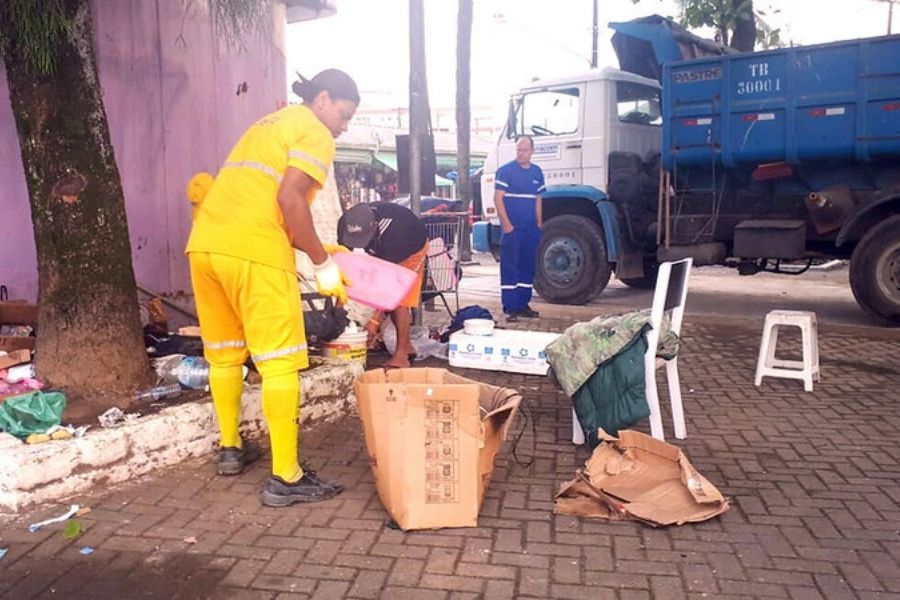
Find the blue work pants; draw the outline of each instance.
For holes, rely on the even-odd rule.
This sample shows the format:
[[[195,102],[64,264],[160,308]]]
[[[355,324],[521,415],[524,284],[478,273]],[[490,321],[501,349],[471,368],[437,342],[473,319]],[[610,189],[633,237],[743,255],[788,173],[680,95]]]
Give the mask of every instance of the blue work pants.
[[[500,248],[500,267],[502,308],[505,314],[513,314],[527,307],[532,296],[536,262],[536,257],[541,235],[541,231],[535,223],[514,226],[513,232],[502,234]]]

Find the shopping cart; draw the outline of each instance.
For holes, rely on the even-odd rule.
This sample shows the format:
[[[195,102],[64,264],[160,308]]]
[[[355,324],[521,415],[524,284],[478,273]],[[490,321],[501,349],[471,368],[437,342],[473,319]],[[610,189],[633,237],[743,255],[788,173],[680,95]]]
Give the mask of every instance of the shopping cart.
[[[468,218],[467,213],[442,213],[423,216],[428,242],[422,292],[422,302],[431,302],[439,296],[451,318],[459,308],[458,285],[463,273],[460,264],[460,250],[464,219]],[[446,294],[452,294],[456,310],[451,310]]]

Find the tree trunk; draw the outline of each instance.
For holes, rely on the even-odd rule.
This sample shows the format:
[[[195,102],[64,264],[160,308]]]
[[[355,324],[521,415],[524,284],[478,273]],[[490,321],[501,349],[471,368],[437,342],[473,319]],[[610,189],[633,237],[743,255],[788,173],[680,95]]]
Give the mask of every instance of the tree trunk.
[[[746,2],[743,0],[733,0],[735,7],[741,7],[741,12],[736,15],[734,30],[731,37],[730,46],[735,49],[742,52],[753,52],[755,47],[757,34],[755,18],[752,2]]]
[[[471,39],[473,16],[473,0],[459,0],[457,32],[457,78],[456,101],[457,149],[457,189],[458,197],[462,202],[463,211],[468,213],[471,206],[472,192],[469,174],[470,164],[470,69]],[[464,261],[471,261],[470,225],[467,217],[463,222],[461,239],[460,258]]]
[[[75,402],[103,391],[122,392],[146,384],[150,373],[138,315],[137,296],[122,188],[110,138],[94,54],[90,0],[64,0],[66,12],[71,24],[68,34],[58,39],[56,72],[49,75],[35,73],[17,50],[15,32],[9,22],[0,23],[3,34],[14,42],[4,55],[12,104],[29,193],[37,253],[40,310],[36,354],[37,375],[51,385],[63,388]]]

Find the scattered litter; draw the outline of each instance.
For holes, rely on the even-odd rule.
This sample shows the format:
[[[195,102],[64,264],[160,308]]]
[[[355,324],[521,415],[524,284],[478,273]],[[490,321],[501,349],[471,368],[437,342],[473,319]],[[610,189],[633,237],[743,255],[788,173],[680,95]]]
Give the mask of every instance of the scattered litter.
[[[9,383],[13,384],[22,382],[34,378],[35,374],[34,365],[29,363],[9,367],[6,371],[5,380]]]
[[[85,515],[91,512],[92,508],[85,506],[80,508],[75,514],[76,517],[80,517]]]
[[[83,528],[81,522],[73,518],[66,522],[65,527],[63,531],[63,535],[64,539],[69,540],[73,540],[80,536],[83,531]]]
[[[33,391],[42,389],[44,385],[40,380],[29,378],[17,383],[9,383],[2,377],[0,377],[0,398],[19,395]]]
[[[103,428],[113,428],[136,420],[140,416],[136,413],[126,413],[117,407],[112,407],[99,416],[98,420]]]
[[[79,438],[83,437],[90,427],[89,425],[84,425],[76,427],[72,425],[59,426],[53,427],[47,432],[52,437],[54,433],[63,430],[69,433],[70,437]]]
[[[94,548],[87,546],[85,546],[80,549],[79,553],[83,555],[88,555],[93,553],[94,552]]]
[[[0,429],[22,439],[36,433],[44,433],[51,427],[60,424],[63,411],[66,405],[66,396],[59,392],[53,392],[45,393],[37,391],[7,398],[0,406]]]
[[[48,429],[45,433],[29,435],[25,440],[27,444],[33,444],[45,442],[53,440],[63,440],[83,437],[89,426],[83,426],[77,427],[70,425],[65,426],[57,425]]]
[[[197,538],[193,536],[189,536],[184,538],[183,541],[188,544],[196,544],[197,542]]]
[[[569,516],[598,518],[611,521],[620,520],[634,520],[654,526],[680,525],[685,523],[705,521],[729,510],[729,502],[716,487],[698,472],[679,448],[636,431],[621,430],[617,439],[600,430],[601,443],[596,448],[584,468],[577,471],[575,479],[561,485],[555,497],[554,513]]]
[[[9,337],[28,337],[34,332],[34,328],[29,325],[5,325],[0,325],[0,336]],[[32,305],[32,306],[36,311],[36,306]]]
[[[179,396],[182,391],[181,385],[177,383],[162,385],[137,393],[134,397],[137,401],[144,402],[154,402],[158,400],[170,398]]]
[[[66,521],[76,514],[81,508],[78,504],[72,504],[69,509],[65,514],[39,522],[31,524],[28,528],[29,532],[33,533],[45,526],[51,524]]]
[[[8,551],[8,548],[0,548],[0,559],[1,559],[5,556]]]
[[[424,360],[429,357],[435,357],[446,361],[448,357],[448,344],[432,339],[430,331],[427,327],[421,326],[412,326],[410,330],[410,340],[413,346],[416,356],[415,360]],[[392,355],[396,348],[396,330],[392,322],[387,322],[384,327],[382,333],[385,346]]]
[[[8,352],[4,351],[0,351],[0,370],[31,361],[31,354],[29,350],[25,349],[20,349]]]

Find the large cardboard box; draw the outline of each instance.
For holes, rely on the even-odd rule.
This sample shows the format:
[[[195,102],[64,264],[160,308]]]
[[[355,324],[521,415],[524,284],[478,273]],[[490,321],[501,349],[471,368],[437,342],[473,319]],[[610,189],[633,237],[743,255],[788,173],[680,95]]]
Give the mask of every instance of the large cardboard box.
[[[355,389],[367,447],[379,497],[390,516],[403,530],[455,527],[474,527],[493,471],[494,460],[517,413],[522,398],[515,390],[488,385],[455,375],[443,369],[412,368],[385,371],[381,369],[369,370],[356,380]]]
[[[549,368],[544,349],[559,337],[559,333],[495,329],[492,335],[487,336],[469,335],[460,330],[449,337],[449,365],[457,367],[530,374],[546,375]]]

